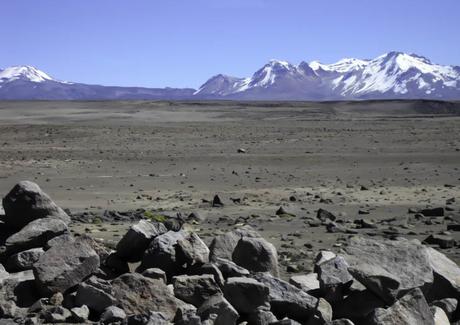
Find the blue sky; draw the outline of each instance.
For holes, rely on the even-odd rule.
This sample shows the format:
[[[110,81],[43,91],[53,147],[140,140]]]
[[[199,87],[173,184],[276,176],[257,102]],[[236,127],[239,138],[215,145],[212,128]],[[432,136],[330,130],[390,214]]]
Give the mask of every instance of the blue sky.
[[[371,58],[392,50],[421,54],[438,63],[460,65],[460,0],[454,0],[246,0],[15,0],[1,0],[0,5],[0,67],[25,64],[35,66],[59,79],[109,85],[197,87],[212,75],[223,73],[242,77],[250,75],[269,60],[275,58],[296,63],[318,59],[327,64],[344,57]]]

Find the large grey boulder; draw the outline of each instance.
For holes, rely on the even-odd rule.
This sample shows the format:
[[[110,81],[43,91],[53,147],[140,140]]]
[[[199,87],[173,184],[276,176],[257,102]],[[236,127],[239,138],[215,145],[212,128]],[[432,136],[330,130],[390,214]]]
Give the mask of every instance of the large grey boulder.
[[[42,247],[46,245],[49,240],[53,238],[64,234],[68,232],[67,225],[62,220],[49,218],[42,218],[33,221],[28,224],[19,231],[7,238],[5,242],[5,246],[6,250],[4,255],[9,255],[32,248]]]
[[[269,288],[264,284],[252,278],[236,277],[227,279],[227,281],[224,287],[224,296],[240,314],[250,314],[259,307],[269,307]]]
[[[222,258],[216,258],[214,259],[213,264],[217,266],[221,273],[224,278],[235,277],[243,277],[249,275],[250,273],[248,270],[238,265],[232,261]]]
[[[113,295],[112,288],[109,282],[92,276],[84,282],[79,285],[76,292],[75,299],[75,306],[81,306],[86,305],[92,310],[100,314],[108,307],[116,304],[116,301]]]
[[[351,285],[353,281],[353,277],[351,275],[348,271],[348,265],[341,255],[336,257],[323,263],[317,266],[318,277],[320,285],[320,289],[325,299],[330,302],[334,302],[342,299],[346,291]]]
[[[45,252],[42,248],[33,248],[28,250],[17,253],[9,257],[6,263],[8,270],[13,271],[20,271],[31,270],[33,266]]]
[[[277,252],[275,246],[262,238],[242,237],[238,242],[232,254],[232,258],[235,263],[253,272],[268,272],[275,276],[279,275]]]
[[[167,232],[167,230],[163,224],[158,222],[151,222],[147,220],[141,220],[129,229],[118,243],[116,247],[117,256],[130,262],[136,262],[141,260],[144,252],[148,247],[151,241],[157,236]]]
[[[320,288],[320,283],[318,279],[318,274],[316,273],[308,273],[310,274],[300,275],[295,275],[290,277],[289,282],[289,283],[306,292],[310,294],[317,293],[319,293],[318,292]]]
[[[68,242],[61,246],[55,246],[51,248],[43,254],[33,268],[36,282],[41,292],[45,295],[50,295],[56,292],[64,292],[68,289],[73,287],[80,283],[99,268],[100,262],[99,257],[86,238],[78,238],[73,242]]]
[[[36,183],[29,181],[21,181],[13,187],[13,189],[4,197],[2,201],[6,216],[5,221],[5,225],[12,228],[19,229],[23,227],[31,221],[42,218],[53,218],[62,220],[66,223],[70,223],[70,217],[60,207],[56,205],[46,193],[42,191],[40,187]]]
[[[115,306],[110,306],[105,309],[100,318],[101,323],[114,323],[123,321],[126,317],[126,313],[122,309]]]
[[[112,285],[113,295],[117,302],[117,306],[123,309],[127,315],[140,314],[147,314],[150,310],[160,312],[167,316],[168,320],[173,319],[179,306],[184,303],[174,297],[172,293],[164,282],[160,280],[155,280],[145,277],[138,273],[127,273],[113,280]]]
[[[249,324],[258,325],[268,325],[278,321],[275,315],[265,307],[258,307],[249,314],[248,317]]]
[[[343,250],[343,256],[349,265],[348,269],[352,276],[387,303],[392,304],[395,300],[414,288],[422,288],[425,292],[433,282],[433,274],[432,269],[429,263],[428,255],[424,247],[419,241],[402,239],[394,240],[378,240],[355,236],[350,239]]]
[[[249,226],[244,226],[231,231],[226,233],[215,237],[212,241],[209,247],[210,251],[210,260],[213,261],[217,258],[223,258],[228,260],[232,260],[232,255],[235,248],[239,240],[243,237],[260,238],[260,234],[251,227]]]
[[[212,314],[218,315],[217,316],[214,322],[215,325],[236,325],[239,317],[238,313],[230,303],[221,295],[214,295],[206,301],[198,308],[197,313],[201,318],[203,320],[209,319]]]
[[[380,308],[375,309],[369,318],[367,324],[372,325],[392,325],[396,324],[401,325],[434,325],[434,318],[421,290],[417,288],[408,292],[391,306],[386,309]]]
[[[301,322],[305,322],[315,313],[318,303],[318,299],[312,296],[292,285],[282,280],[265,273],[255,273],[252,277],[258,281],[266,285],[269,289],[269,300],[271,307],[271,311],[279,318],[288,317]]]
[[[222,293],[219,287],[215,281],[213,275],[207,274],[205,275],[198,275],[186,276],[188,275],[175,276],[172,281],[174,288],[174,295],[181,300],[198,307],[205,301],[215,294],[220,294]]]
[[[169,231],[161,235],[155,237],[144,254],[140,265],[136,271],[141,272],[149,268],[159,268],[164,271],[169,279],[173,276],[179,274],[182,266],[176,261],[176,250],[175,246],[178,240],[186,238],[186,233],[182,231],[177,232]]]
[[[460,269],[458,265],[443,254],[436,250],[430,247],[426,247],[426,252],[428,256],[429,264],[434,274],[434,283],[428,295],[431,300],[446,298],[453,298],[460,299]]]
[[[185,238],[181,238],[177,241],[176,246],[176,256],[179,263],[189,266],[201,265],[209,262],[209,249],[196,233],[189,233]]]

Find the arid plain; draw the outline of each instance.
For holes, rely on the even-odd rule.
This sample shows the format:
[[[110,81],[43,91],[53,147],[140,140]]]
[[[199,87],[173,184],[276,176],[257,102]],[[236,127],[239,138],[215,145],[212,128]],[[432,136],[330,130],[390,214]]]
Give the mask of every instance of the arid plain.
[[[458,232],[446,230],[446,224],[460,223],[460,103],[410,101],[334,102],[325,103],[223,102],[44,102],[0,102],[0,195],[4,197],[19,180],[34,180],[61,206],[76,216],[88,211],[86,221],[76,218],[72,226],[73,232],[85,232],[112,245],[117,242],[132,222],[102,218],[105,210],[123,212],[139,209],[148,216],[164,215],[174,217],[180,212],[185,218],[193,211],[201,220],[187,223],[186,227],[194,228],[205,241],[239,224],[250,224],[275,245],[279,253],[282,272],[304,272],[320,249],[340,246],[341,239],[357,232],[377,237],[400,236],[423,240],[432,234],[460,240]],[[336,227],[332,229],[317,220],[317,211],[320,207],[336,215]],[[428,207],[443,207],[446,213],[440,217],[421,217],[414,212]],[[458,263],[460,259],[460,250],[456,246],[441,250]],[[216,193],[224,203],[224,207],[212,207],[211,202]],[[276,213],[281,206],[285,213]]]

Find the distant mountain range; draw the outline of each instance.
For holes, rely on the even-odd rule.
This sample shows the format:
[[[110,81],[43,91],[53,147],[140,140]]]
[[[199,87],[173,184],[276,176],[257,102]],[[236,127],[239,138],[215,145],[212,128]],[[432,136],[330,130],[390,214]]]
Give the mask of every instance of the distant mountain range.
[[[363,60],[350,58],[344,59],[332,64],[323,64],[317,61],[295,65],[284,61],[272,60],[254,73],[251,77],[241,78],[219,74],[209,79],[198,89],[123,87],[92,85],[57,80],[42,71],[30,66],[13,66],[0,71],[0,99],[23,100],[41,99],[52,100],[125,100],[133,99],[170,100],[203,99],[272,100],[342,100],[365,99],[441,99],[445,100],[460,99],[460,66],[445,66],[432,63],[429,59],[418,55],[398,52],[390,52],[371,60]]]

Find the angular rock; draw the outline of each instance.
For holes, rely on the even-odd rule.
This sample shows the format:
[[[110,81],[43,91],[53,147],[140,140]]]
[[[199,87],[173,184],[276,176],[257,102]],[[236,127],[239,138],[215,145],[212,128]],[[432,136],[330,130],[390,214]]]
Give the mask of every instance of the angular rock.
[[[57,236],[47,241],[47,242],[44,247],[46,251],[52,247],[57,245],[58,246],[63,245],[68,242],[72,242],[75,240],[73,236],[69,233],[64,233],[64,234]]]
[[[13,271],[21,271],[28,270],[32,269],[34,262],[35,264],[44,253],[44,251],[42,248],[35,248],[14,254],[8,258],[6,263],[8,270]]]
[[[271,307],[271,311],[279,318],[288,317],[301,322],[307,321],[314,313],[318,304],[318,299],[280,279],[276,278],[265,273],[258,273],[251,276],[256,280],[266,285],[269,289],[269,300]]]
[[[84,282],[79,285],[76,292],[75,301],[75,306],[81,306],[86,305],[92,310],[100,314],[108,307],[116,304],[116,301],[113,295],[112,288],[109,282],[101,279],[99,279],[93,276]]]
[[[49,218],[40,218],[42,219],[35,220],[29,223],[18,232],[8,237],[5,243],[6,250],[5,254],[9,255],[32,248],[43,247],[50,239],[68,232],[67,225],[62,220]]]
[[[5,226],[17,229],[22,228],[29,223],[34,220],[42,218],[49,218],[60,219],[66,223],[70,223],[70,217],[59,207],[55,204],[47,194],[43,192],[37,184],[29,181],[21,181],[13,187],[13,188],[3,199],[3,207],[5,211]]]
[[[367,324],[372,325],[392,325],[396,324],[405,325],[411,325],[415,324],[426,325],[434,325],[434,318],[421,290],[417,288],[410,291],[398,300],[391,306],[386,309],[380,308],[375,309],[370,316]]]
[[[264,284],[254,279],[241,277],[228,278],[224,288],[224,296],[240,314],[249,314],[259,307],[269,307],[269,288]]]
[[[84,305],[80,307],[75,307],[70,310],[71,314],[72,320],[79,323],[83,323],[87,321],[89,317],[90,310],[89,310],[88,306]]]
[[[428,256],[428,261],[434,275],[434,282],[429,294],[429,300],[436,300],[446,298],[456,297],[456,298],[460,297],[460,269],[458,265],[443,254],[430,247],[426,247],[426,252]]]
[[[196,233],[190,233],[184,238],[177,240],[176,247],[176,258],[180,264],[187,264],[188,266],[197,265],[201,265],[209,262],[209,249],[203,241],[199,237]]]
[[[438,207],[436,208],[431,208],[423,209],[418,212],[422,213],[424,216],[429,217],[440,217],[444,216],[444,208],[442,207]]]
[[[258,325],[268,325],[278,321],[274,314],[265,307],[259,307],[250,313],[248,317],[249,324]]]
[[[151,310],[161,312],[167,316],[168,320],[172,320],[176,313],[177,307],[184,303],[175,298],[166,285],[160,280],[154,280],[143,276],[137,273],[127,273],[113,280],[112,285],[113,295],[117,301],[117,305],[125,311],[128,315],[133,314],[146,314]]]
[[[140,261],[144,252],[148,247],[151,241],[157,236],[167,232],[167,230],[163,224],[158,222],[151,222],[147,220],[140,220],[138,223],[130,227],[130,228],[118,243],[116,249],[118,256],[129,262],[135,262]]]
[[[141,264],[137,271],[141,272],[149,268],[159,268],[164,270],[169,280],[173,276],[179,274],[182,267],[179,263],[176,262],[176,254],[175,245],[179,239],[185,239],[186,233],[182,231],[177,232],[169,231],[156,237],[151,243],[149,247],[144,253]]]
[[[382,308],[386,306],[385,302],[368,289],[361,291],[356,291],[352,292],[346,297],[341,301],[334,303],[334,317],[341,318],[346,318],[351,320],[357,323],[365,323],[365,320],[370,313],[377,308]]]
[[[338,256],[333,259],[325,262],[319,265],[317,270],[318,274],[318,278],[320,285],[320,289],[323,295],[327,301],[332,302],[336,301],[341,300],[346,291],[351,285],[353,281],[353,277],[351,275],[348,271],[348,265],[342,256]]]
[[[172,282],[174,287],[174,295],[181,300],[198,307],[205,301],[215,294],[220,294],[222,293],[219,287],[214,280],[214,277],[209,274],[207,275],[194,275],[190,276],[184,275],[174,277]]]
[[[354,325],[354,324],[351,320],[343,318],[341,319],[336,319],[331,322],[331,325]]]
[[[258,272],[268,272],[275,276],[279,276],[278,262],[276,248],[269,242],[262,238],[243,237],[238,242],[232,254],[232,258],[235,263],[251,271]]]
[[[442,235],[429,235],[424,241],[425,244],[436,245],[437,245],[441,248],[445,249],[454,247],[456,244],[455,240],[450,236]]]
[[[416,288],[421,288],[425,291],[433,282],[433,275],[424,246],[415,240],[411,241],[403,239],[393,241],[387,240],[378,240],[355,236],[350,239],[345,247],[343,256],[349,265],[348,270],[352,276],[387,303],[390,304],[410,290]]]
[[[36,282],[41,292],[45,295],[50,295],[56,292],[64,292],[68,289],[73,287],[97,270],[100,262],[99,257],[85,238],[78,238],[73,242],[69,242],[61,246],[54,246],[43,254],[34,266],[33,270]]]
[[[156,280],[160,280],[164,282],[166,285],[167,280],[166,278],[166,274],[163,270],[156,268],[149,268],[142,272],[142,275],[148,278],[150,278]]]
[[[255,231],[252,227],[248,226],[244,226],[215,237],[212,241],[209,247],[210,251],[210,260],[214,261],[218,258],[223,258],[231,261],[233,252],[238,242],[242,237],[246,237],[259,238],[261,237],[259,233]]]
[[[201,265],[197,265],[187,269],[187,273],[190,275],[200,275],[209,274],[213,276],[215,281],[219,286],[219,287],[223,287],[225,280],[219,268],[214,264],[210,263],[208,263]]]
[[[104,270],[108,272],[113,275],[118,276],[129,272],[130,270],[128,262],[125,260],[119,257],[117,253],[112,253],[108,255],[103,264]]]
[[[0,284],[0,318],[10,318],[23,317],[28,313],[28,309],[39,299],[39,295],[35,287],[34,281],[27,276],[22,275],[15,278],[11,277],[3,280]]]
[[[218,195],[215,195],[212,202],[212,206],[215,207],[223,207],[224,205],[222,201]]]
[[[179,325],[202,325],[201,319],[196,313],[197,309],[192,305],[186,305],[184,306],[180,306],[177,311],[174,320],[174,324]]]
[[[434,307],[431,307],[431,311],[434,317],[434,324],[437,325],[449,325],[451,324],[444,310],[436,306],[432,306]]]
[[[333,259],[337,256],[334,252],[323,250],[319,252],[315,258],[315,272],[317,272],[317,266],[325,262]]]
[[[458,300],[454,298],[445,298],[443,299],[437,300],[432,302],[432,306],[435,306],[440,308],[443,309],[447,316],[449,320],[452,320],[454,314],[457,309],[458,304]]]
[[[43,316],[47,322],[52,323],[64,323],[72,316],[71,312],[67,309],[61,306],[58,306],[45,310]]]
[[[203,320],[208,319],[212,313],[218,316],[213,324],[220,325],[235,325],[239,317],[238,313],[230,303],[221,295],[216,295],[211,297],[206,301],[198,308],[197,313],[201,318]]]
[[[328,211],[321,208],[317,210],[317,218],[322,221],[326,221],[331,220],[329,221],[334,221],[336,220],[336,216],[332,213]]]
[[[214,262],[214,264],[218,267],[222,274],[224,278],[235,277],[243,277],[249,275],[250,273],[248,270],[240,266],[229,260],[222,258],[216,258]]]
[[[310,274],[302,275],[297,275],[293,276],[289,279],[289,283],[306,292],[314,295],[318,292],[320,288],[320,284],[318,278],[318,274],[316,273],[308,273]]]
[[[101,323],[113,323],[122,321],[126,318],[126,314],[122,309],[115,306],[110,306],[105,309],[100,318]]]

